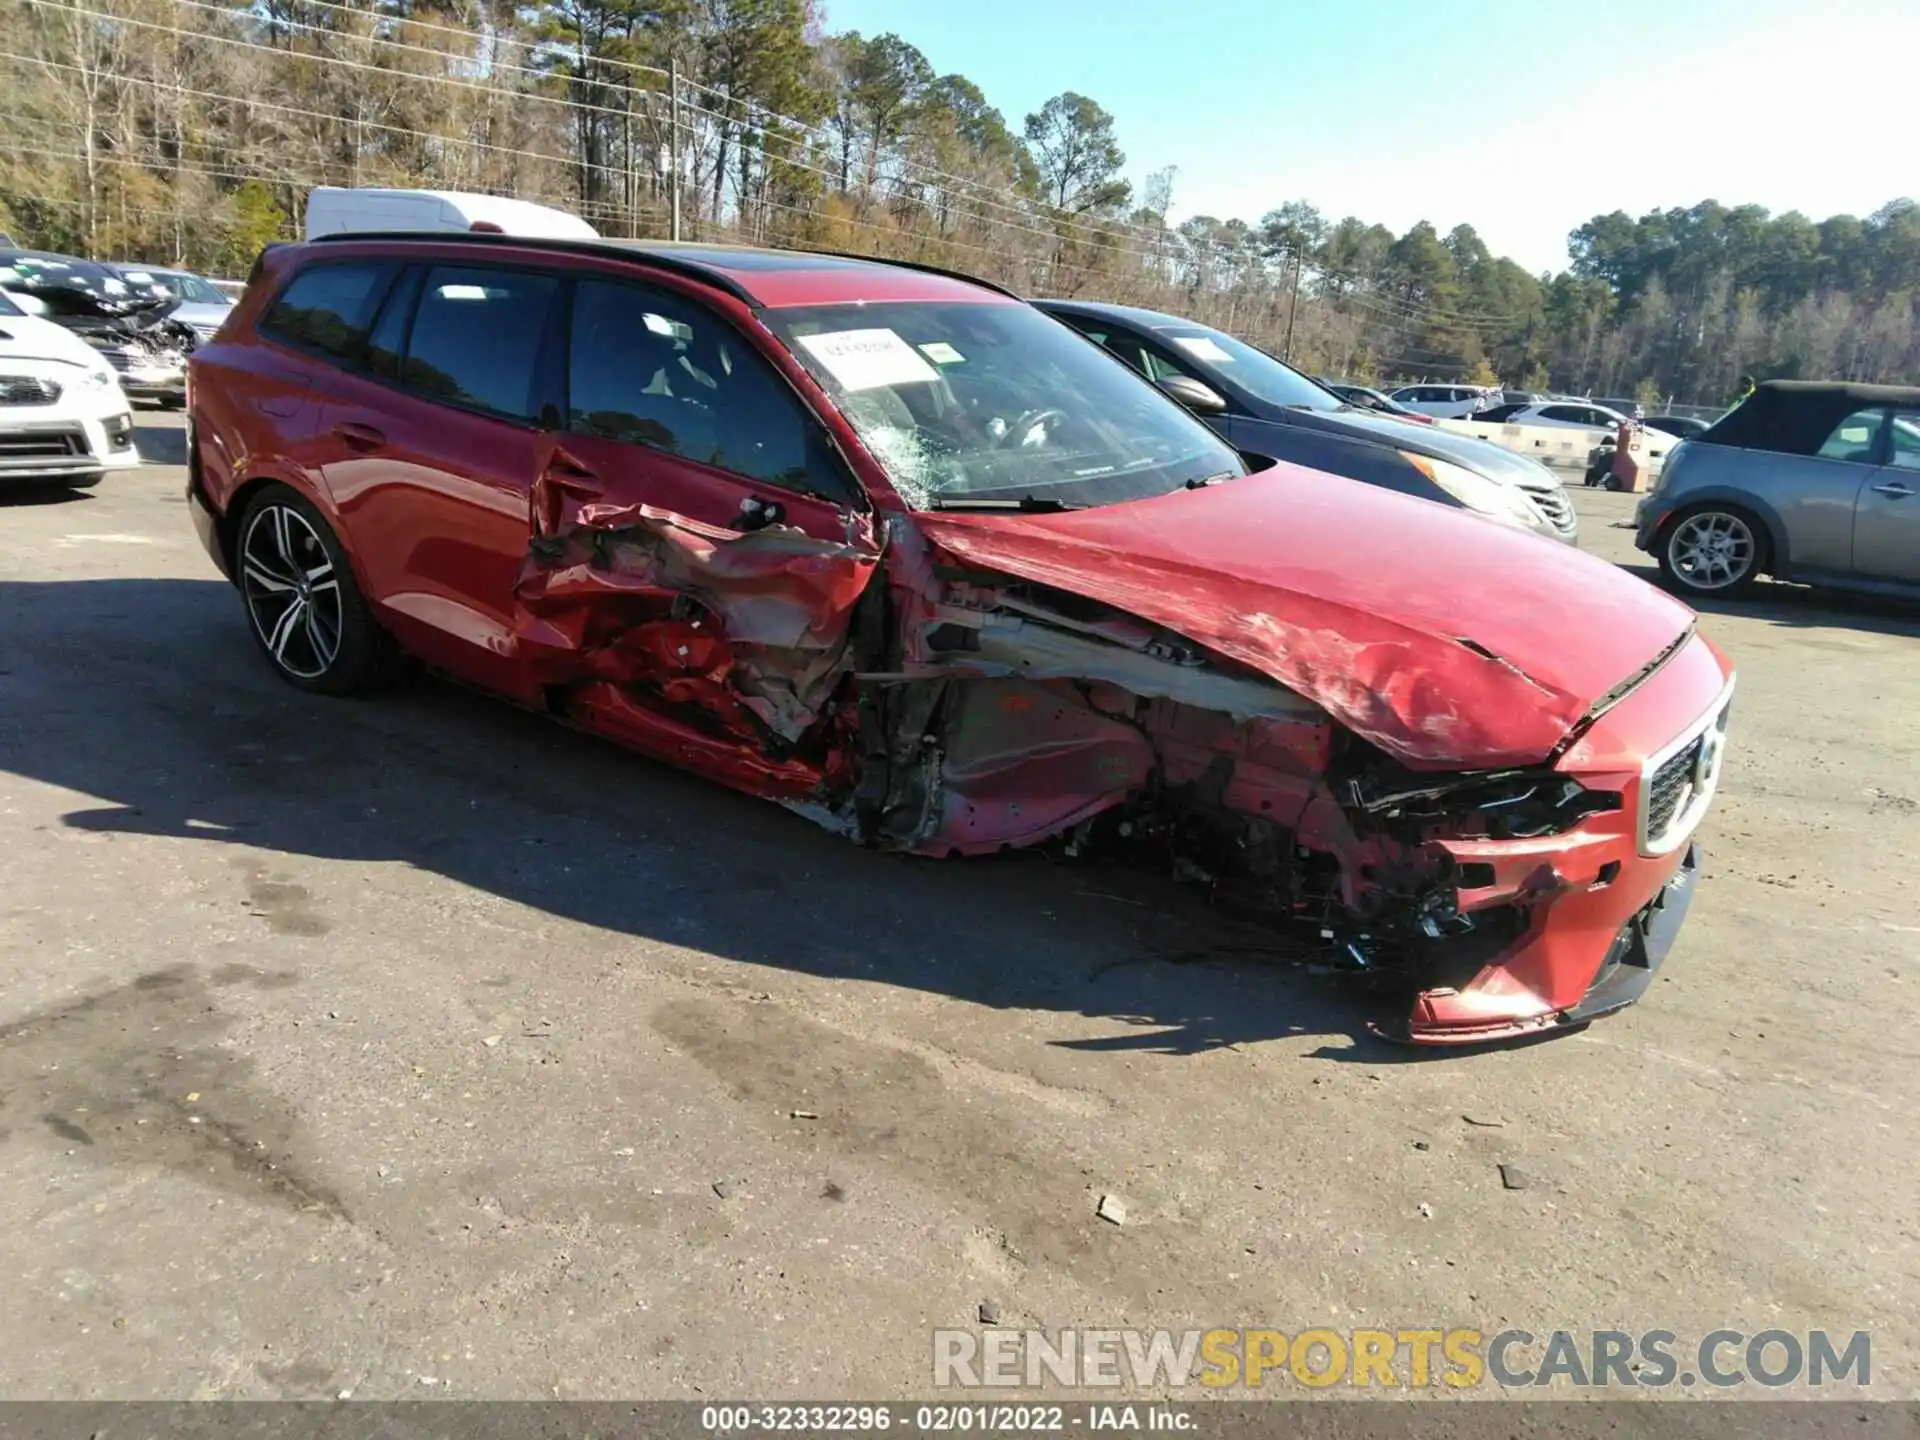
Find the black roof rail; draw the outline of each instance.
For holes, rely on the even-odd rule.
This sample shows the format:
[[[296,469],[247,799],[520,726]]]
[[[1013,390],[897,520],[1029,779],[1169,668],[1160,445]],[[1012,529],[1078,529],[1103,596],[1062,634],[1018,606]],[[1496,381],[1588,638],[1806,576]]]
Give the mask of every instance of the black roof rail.
[[[957,280],[1024,301],[1025,297],[1010,288],[965,272],[926,263],[833,250],[809,249],[797,252],[866,262],[877,265],[910,270]]]
[[[506,245],[627,260],[695,280],[722,290],[757,311],[762,308],[760,302],[736,280],[717,269],[671,254],[664,254],[639,243],[628,243],[606,238],[592,240],[513,235],[496,232],[456,231],[391,230],[387,231],[341,231],[318,237],[311,243],[321,243],[369,240],[382,241],[396,240],[461,245],[495,246]]]

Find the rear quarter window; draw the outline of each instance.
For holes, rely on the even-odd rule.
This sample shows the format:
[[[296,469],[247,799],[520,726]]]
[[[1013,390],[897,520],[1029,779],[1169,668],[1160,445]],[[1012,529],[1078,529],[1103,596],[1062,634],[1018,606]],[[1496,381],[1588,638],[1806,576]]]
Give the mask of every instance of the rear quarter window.
[[[391,263],[379,261],[342,261],[313,264],[298,271],[270,304],[258,323],[261,333],[344,362],[360,351],[384,287],[394,268]]]
[[[430,398],[516,420],[531,420],[540,408],[536,390],[549,308],[559,292],[560,280],[553,275],[507,270],[437,266],[427,273],[415,311],[401,370],[401,384]]]
[[[1864,463],[1873,463],[1883,412],[1878,408],[1865,408],[1846,416],[1832,430],[1817,453],[1822,458]]]

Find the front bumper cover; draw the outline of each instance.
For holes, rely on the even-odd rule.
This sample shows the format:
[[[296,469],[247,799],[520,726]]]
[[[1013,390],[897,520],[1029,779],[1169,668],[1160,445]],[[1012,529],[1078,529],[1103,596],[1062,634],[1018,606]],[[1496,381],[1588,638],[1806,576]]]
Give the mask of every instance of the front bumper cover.
[[[1538,1036],[1578,1026],[1631,1005],[1650,987],[1654,976],[1667,957],[1688,911],[1698,879],[1700,860],[1697,842],[1690,841],[1677,867],[1658,892],[1617,931],[1597,964],[1593,978],[1579,1002],[1570,1008],[1522,1015],[1492,1015],[1467,1023],[1456,1017],[1443,1019],[1423,994],[1406,1021],[1374,1024],[1373,1033],[1387,1040],[1427,1046],[1466,1046]]]
[[[1689,842],[1683,863],[1653,901],[1621,929],[1581,1003],[1564,1015],[1564,1023],[1580,1024],[1627,1007],[1643,995],[1671,949],[1690,906],[1699,875],[1700,860],[1697,842]]]

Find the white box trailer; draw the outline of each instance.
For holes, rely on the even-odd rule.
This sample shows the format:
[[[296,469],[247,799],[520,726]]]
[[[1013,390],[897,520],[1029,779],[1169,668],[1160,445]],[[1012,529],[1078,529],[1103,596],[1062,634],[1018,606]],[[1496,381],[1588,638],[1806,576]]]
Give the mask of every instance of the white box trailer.
[[[549,238],[596,239],[599,233],[580,217],[552,207],[515,199],[474,193],[406,189],[318,187],[308,193],[305,236],[309,240],[337,233],[395,231],[484,231]]]

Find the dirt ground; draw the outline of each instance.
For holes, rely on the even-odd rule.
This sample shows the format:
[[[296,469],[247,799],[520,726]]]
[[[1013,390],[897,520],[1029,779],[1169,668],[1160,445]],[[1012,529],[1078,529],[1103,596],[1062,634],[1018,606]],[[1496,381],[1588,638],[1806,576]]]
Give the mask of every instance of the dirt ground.
[[[1741,670],[1728,770],[1702,835],[1706,875],[1673,958],[1641,1006],[1574,1036],[1476,1055],[1409,1053],[1367,1039],[1363,1004],[1319,979],[1193,944],[1190,924],[1107,877],[1030,861],[917,862],[859,852],[797,818],[434,681],[371,702],[310,699],[272,679],[189,526],[178,464],[157,463],[82,495],[0,501],[0,1265],[0,1395],[11,1397],[889,1397],[929,1393],[932,1327],[974,1325],[984,1300],[1010,1325],[1449,1326],[1871,1331],[1874,1395],[1920,1394],[1920,1063],[1920,613],[1782,587],[1703,619]],[[1629,497],[1581,491],[1585,547],[1632,565]],[[177,421],[144,415],[142,445],[160,463],[181,458]],[[1124,1227],[1094,1216],[1107,1192],[1126,1197]]]

